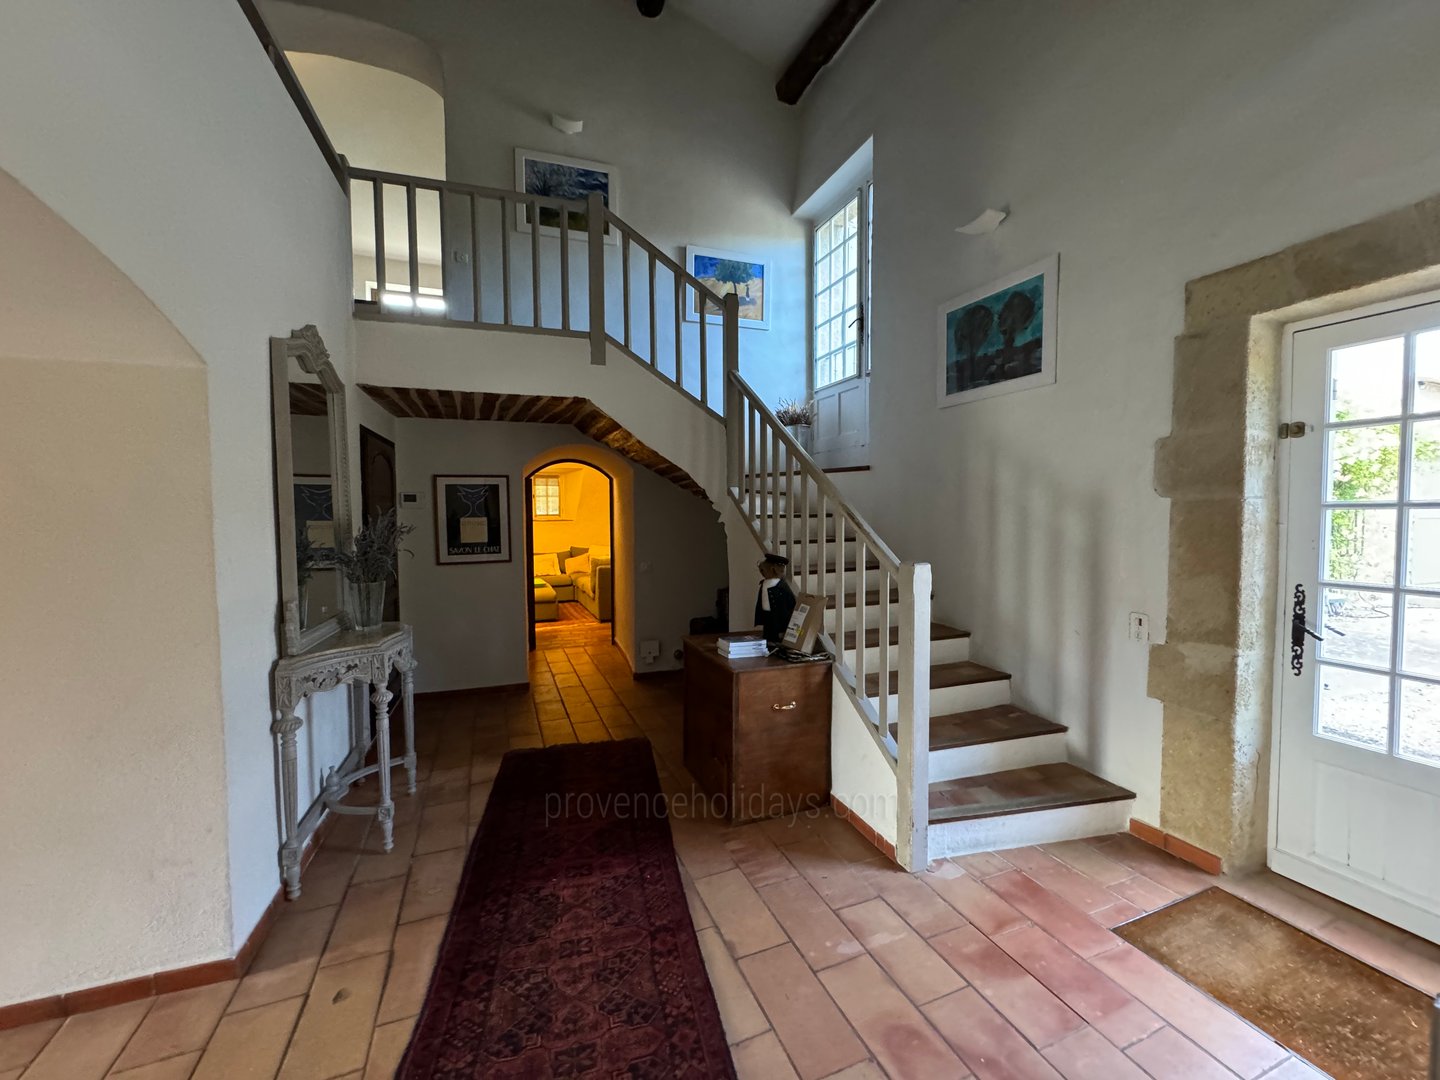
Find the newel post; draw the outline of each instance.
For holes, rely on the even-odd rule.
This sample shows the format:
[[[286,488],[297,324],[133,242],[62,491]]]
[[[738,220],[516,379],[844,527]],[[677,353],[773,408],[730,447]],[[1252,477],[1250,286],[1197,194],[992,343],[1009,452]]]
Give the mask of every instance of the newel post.
[[[897,790],[898,794],[897,861],[909,871],[923,870],[928,862],[927,838],[928,822],[928,778],[930,679],[931,566],[927,563],[905,563],[900,566],[900,591]]]
[[[739,375],[739,295],[731,291],[723,297],[722,328],[722,350],[724,393],[722,398],[725,418],[727,445],[727,484],[732,492],[739,492],[742,466],[742,444],[745,434],[743,419],[744,415],[740,391],[733,377]]]
[[[602,195],[593,191],[587,198],[589,303],[589,331],[592,365],[604,365],[606,361],[606,304],[604,238],[606,223],[606,210]]]

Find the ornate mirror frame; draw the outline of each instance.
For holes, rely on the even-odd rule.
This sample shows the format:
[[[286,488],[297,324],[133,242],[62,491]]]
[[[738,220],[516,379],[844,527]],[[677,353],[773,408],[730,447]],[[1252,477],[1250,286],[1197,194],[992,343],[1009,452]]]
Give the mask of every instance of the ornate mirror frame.
[[[290,374],[294,360],[302,371],[317,377],[326,394],[334,525],[336,546],[348,546],[352,539],[348,447],[348,424],[345,402],[345,386],[335,370],[316,327],[312,324],[292,332],[288,338],[270,338],[271,380],[278,558],[280,589],[280,640],[282,656],[297,656],[351,625],[342,605],[334,616],[302,630],[295,536],[296,528],[293,496],[294,464],[290,414]]]

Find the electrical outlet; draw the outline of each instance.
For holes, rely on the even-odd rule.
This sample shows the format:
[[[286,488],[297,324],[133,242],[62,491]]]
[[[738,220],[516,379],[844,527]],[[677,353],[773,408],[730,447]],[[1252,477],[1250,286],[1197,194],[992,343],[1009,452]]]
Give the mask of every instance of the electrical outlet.
[[[1129,638],[1133,641],[1140,643],[1148,643],[1150,639],[1150,618],[1147,614],[1139,612],[1131,612],[1129,618]]]

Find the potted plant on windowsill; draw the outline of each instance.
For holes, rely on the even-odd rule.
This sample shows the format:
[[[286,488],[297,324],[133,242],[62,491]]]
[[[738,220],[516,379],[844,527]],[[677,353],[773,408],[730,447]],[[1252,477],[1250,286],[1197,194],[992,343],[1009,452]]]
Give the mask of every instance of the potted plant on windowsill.
[[[812,448],[811,435],[815,414],[814,403],[810,401],[802,402],[790,399],[781,399],[776,411],[776,419],[807,454]]]
[[[338,551],[334,559],[349,586],[346,597],[348,612],[356,629],[367,630],[379,626],[383,619],[385,592],[388,581],[396,576],[401,541],[415,529],[413,525],[399,523],[395,510],[391,509],[368,520],[357,533],[349,550]]]

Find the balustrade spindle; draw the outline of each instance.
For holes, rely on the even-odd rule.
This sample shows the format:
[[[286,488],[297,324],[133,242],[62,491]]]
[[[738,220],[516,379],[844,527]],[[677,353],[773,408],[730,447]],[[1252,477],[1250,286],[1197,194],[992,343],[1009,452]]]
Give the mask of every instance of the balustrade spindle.
[[[658,298],[656,290],[656,256],[653,250],[648,252],[649,257],[648,268],[649,322],[649,358],[651,366],[658,369],[657,309],[658,305]]]
[[[631,244],[629,234],[625,233],[620,237],[621,251],[622,283],[624,336],[623,340],[626,348],[633,351],[632,330]]]
[[[709,298],[697,289],[696,291],[697,305],[700,309],[699,334],[699,363],[701,394],[702,404],[709,404],[709,381],[707,347],[707,334]]]
[[[571,330],[570,297],[570,254],[569,249],[570,239],[569,210],[562,208],[560,212],[560,273],[561,295],[561,314],[562,330]]]
[[[478,218],[478,200],[474,192],[470,192],[469,197],[471,236],[471,248],[470,257],[473,300],[473,321],[478,324],[483,322],[482,300],[481,257],[480,232]]]
[[[531,222],[532,304],[532,326],[539,329],[542,325],[540,234],[539,202],[532,198],[528,203]]]
[[[406,187],[406,207],[409,251],[408,256],[412,314],[419,312],[419,275],[417,205],[417,191],[415,183],[408,183]]]
[[[511,254],[511,199],[502,197],[501,243],[502,247],[501,271],[503,299],[503,321],[505,325],[512,325]]]
[[[374,298],[377,304],[383,304],[383,294],[386,288],[386,269],[384,206],[384,184],[377,180],[373,183],[374,199],[374,225],[376,245],[376,294]]]

